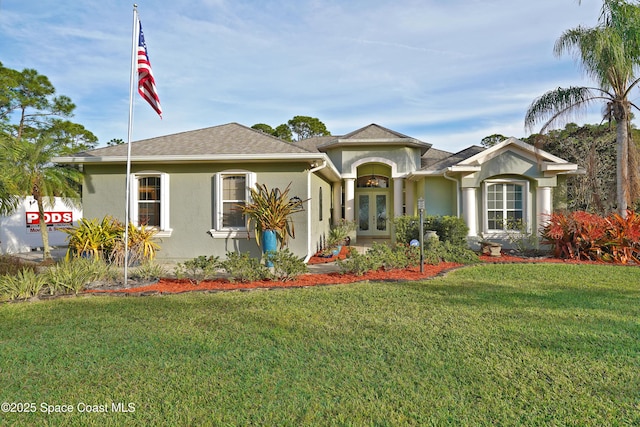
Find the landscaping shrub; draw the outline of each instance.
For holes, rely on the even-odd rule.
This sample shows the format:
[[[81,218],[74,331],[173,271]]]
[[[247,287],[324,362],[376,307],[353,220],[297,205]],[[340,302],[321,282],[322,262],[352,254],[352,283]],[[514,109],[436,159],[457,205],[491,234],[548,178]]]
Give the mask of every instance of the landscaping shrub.
[[[50,295],[72,293],[77,294],[84,289],[90,283],[101,280],[108,281],[114,280],[118,274],[113,267],[101,260],[80,258],[78,259],[66,260],[55,265],[48,269],[43,275],[48,291]]]
[[[366,255],[374,259],[374,264],[379,264],[386,270],[397,269],[401,269],[413,266],[419,265],[420,257],[419,248],[411,246],[407,244],[398,243],[392,246],[385,244],[376,242],[367,252]]]
[[[182,263],[178,263],[174,271],[177,278],[182,279],[186,278],[193,283],[197,284],[205,280],[210,280],[216,277],[218,270],[223,267],[223,264],[217,256],[199,256],[191,260],[186,261]]]
[[[542,230],[543,243],[552,245],[554,255],[559,258],[563,258],[612,262],[625,264],[631,261],[640,264],[640,215],[633,211],[629,210],[626,219],[617,213],[613,213],[606,217],[601,216],[582,211],[572,212],[557,212],[550,215],[548,222]]]
[[[129,245],[128,266],[135,266],[154,259],[157,251],[160,250],[159,245],[153,240],[158,231],[156,228],[150,227],[144,225],[138,226],[133,225],[133,223],[129,223],[128,237]],[[118,266],[124,266],[125,262],[124,227],[123,232],[117,239],[109,256],[110,262]]]
[[[45,284],[45,276],[38,274],[34,269],[26,268],[19,271],[14,275],[8,275],[0,276],[0,296],[3,299],[13,300],[18,299],[27,299],[39,294]]]
[[[448,242],[455,246],[466,247],[467,243],[468,227],[462,218],[451,216],[429,216],[425,218],[425,230],[434,230],[437,232],[439,239],[443,242]]]
[[[361,254],[352,247],[349,254],[349,257],[343,260],[339,259],[337,260],[337,264],[341,273],[344,274],[353,274],[358,276],[362,275],[368,271],[379,269],[382,265],[380,260],[365,254]]]
[[[394,223],[394,226],[396,242],[408,244],[413,240],[419,238],[419,216],[401,216],[393,219]]]
[[[235,282],[248,282],[266,279],[272,277],[268,267],[262,264],[259,259],[251,257],[249,252],[244,253],[238,252],[228,252],[226,260],[222,261],[222,266],[229,276],[229,280]]]
[[[62,230],[69,235],[67,258],[78,258],[85,257],[107,261],[119,266],[123,266],[125,261],[125,247],[124,243],[125,231],[124,225],[116,219],[110,216],[105,216],[102,220],[81,218],[77,226]],[[158,231],[154,228],[142,225],[138,227],[129,222],[128,236],[129,244],[129,262],[130,266],[154,259],[156,252],[160,249],[158,244],[153,240]]]
[[[425,241],[424,254],[425,263],[433,265],[437,265],[441,262],[453,262],[461,264],[470,264],[479,262],[479,257],[475,252],[463,246],[452,244],[451,242],[447,241],[442,242],[434,238],[427,241]]]
[[[274,252],[267,255],[269,259],[273,264],[273,274],[274,278],[280,281],[287,281],[294,280],[300,275],[308,272],[307,266],[304,262],[304,258],[299,258],[287,248],[286,249]]]
[[[157,280],[167,275],[167,270],[163,266],[152,261],[145,261],[140,265],[133,269],[130,274],[132,278],[137,278],[142,280],[149,281]]]
[[[430,230],[436,231],[440,240],[444,242],[449,242],[456,246],[467,247],[467,242],[468,228],[463,219],[452,216],[425,216],[424,219],[423,231]],[[404,216],[394,219],[394,224],[396,237],[396,241],[402,243],[410,243],[412,239],[419,240],[419,216]]]
[[[61,230],[69,235],[67,258],[71,258],[90,257],[94,259],[99,259],[106,260],[113,249],[117,240],[124,232],[123,226],[119,221],[112,217],[107,215],[100,222],[97,218],[90,219],[82,218],[78,221],[78,225],[70,228]]]
[[[518,253],[523,255],[537,253],[538,237],[536,233],[529,229],[527,223],[520,219],[514,221],[510,221],[509,233],[506,236],[513,249]]]

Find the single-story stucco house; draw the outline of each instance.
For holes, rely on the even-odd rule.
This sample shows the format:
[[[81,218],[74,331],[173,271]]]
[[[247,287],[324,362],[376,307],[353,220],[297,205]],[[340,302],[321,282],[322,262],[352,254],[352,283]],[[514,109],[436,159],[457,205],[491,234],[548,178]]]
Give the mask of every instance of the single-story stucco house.
[[[343,136],[325,136],[289,143],[237,123],[229,124],[137,141],[131,144],[131,221],[157,226],[162,250],[158,258],[170,260],[190,259],[200,255],[224,255],[229,251],[249,251],[259,255],[257,245],[245,227],[245,219],[232,207],[250,197],[248,189],[258,183],[283,189],[291,184],[290,195],[307,201],[304,210],[294,214],[295,238],[290,240],[289,247],[296,255],[308,257],[314,254],[334,223],[340,219],[357,222],[356,239],[392,239],[393,217],[418,214],[418,199],[424,199],[426,215],[450,215],[462,217],[468,225],[470,241],[481,235],[499,237],[507,232],[504,219],[520,219],[534,232],[557,205],[567,174],[575,173],[579,167],[512,137],[490,148],[472,146],[457,153],[450,153],[434,148],[429,144],[375,124],[369,125]],[[122,220],[125,215],[127,145],[117,145],[80,153],[71,157],[56,158],[57,163],[81,164],[84,175],[83,194],[83,214],[85,218],[100,218],[111,215]]]

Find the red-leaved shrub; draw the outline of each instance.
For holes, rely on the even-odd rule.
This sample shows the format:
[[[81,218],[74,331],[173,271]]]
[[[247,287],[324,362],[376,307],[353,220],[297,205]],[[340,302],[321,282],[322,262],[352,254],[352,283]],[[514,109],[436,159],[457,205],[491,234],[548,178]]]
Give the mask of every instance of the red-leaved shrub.
[[[640,264],[640,215],[633,211],[628,210],[626,218],[616,213],[603,217],[583,211],[569,212],[558,212],[552,213],[542,231],[543,242],[553,246],[554,256],[563,258],[621,263],[635,262]]]

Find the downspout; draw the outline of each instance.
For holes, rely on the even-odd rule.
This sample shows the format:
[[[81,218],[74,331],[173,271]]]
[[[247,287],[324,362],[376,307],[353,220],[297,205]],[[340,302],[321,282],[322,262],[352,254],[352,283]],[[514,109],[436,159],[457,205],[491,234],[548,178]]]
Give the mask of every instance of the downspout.
[[[455,182],[456,186],[456,216],[460,218],[460,184],[458,180],[454,178],[447,175],[447,172],[449,172],[449,168],[444,171],[443,177],[448,180]]]
[[[312,217],[311,219],[312,210],[309,208],[307,211],[307,242],[308,246],[307,250],[307,254],[304,260],[305,263],[307,263],[313,254],[312,241],[311,243],[312,233],[311,227],[312,223]],[[327,161],[323,160],[321,165],[308,170],[307,181],[307,194],[310,199],[311,197],[311,178],[312,174],[327,167]]]

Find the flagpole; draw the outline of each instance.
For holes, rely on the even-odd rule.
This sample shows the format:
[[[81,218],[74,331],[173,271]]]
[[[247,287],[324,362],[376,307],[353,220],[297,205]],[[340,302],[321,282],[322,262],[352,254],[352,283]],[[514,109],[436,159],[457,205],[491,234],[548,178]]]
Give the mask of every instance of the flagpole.
[[[133,126],[134,98],[135,77],[136,73],[137,47],[138,41],[136,40],[139,30],[138,31],[139,22],[137,12],[137,4],[134,4],[133,13],[131,62],[130,83],[129,115],[128,122],[127,145],[126,173],[125,206],[125,228],[124,245],[125,249],[124,272],[124,284],[127,285],[128,281],[129,245],[130,202],[130,189],[131,159],[131,143]]]

